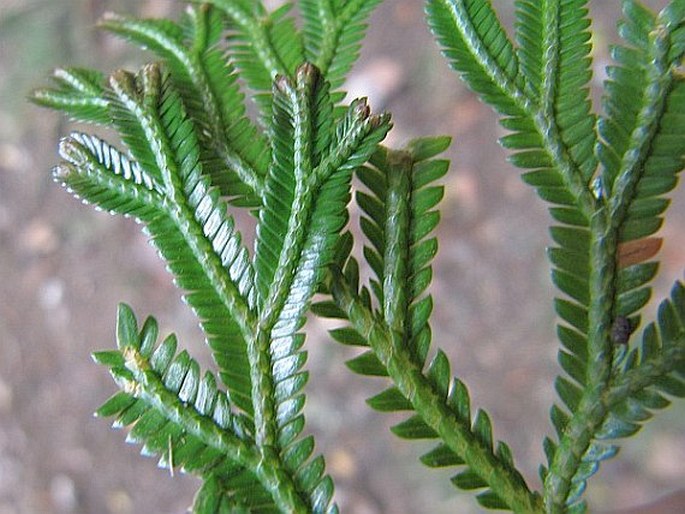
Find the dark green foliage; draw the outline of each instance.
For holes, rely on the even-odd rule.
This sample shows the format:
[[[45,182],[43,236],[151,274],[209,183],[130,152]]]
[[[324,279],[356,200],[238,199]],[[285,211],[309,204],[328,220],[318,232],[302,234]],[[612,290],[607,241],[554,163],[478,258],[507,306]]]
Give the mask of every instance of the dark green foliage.
[[[658,16],[632,0],[623,1],[625,18],[618,27],[625,44],[611,49],[616,65],[609,67],[603,102],[605,113],[598,119],[592,112],[588,94],[591,71],[589,19],[585,0],[538,2],[523,0],[516,1],[515,46],[506,36],[487,1],[428,0],[428,20],[447,57],[469,86],[503,115],[501,124],[511,132],[500,141],[513,152],[509,160],[524,171],[523,177],[551,207],[549,211],[557,224],[550,231],[555,246],[549,249],[553,283],[564,296],[555,300],[556,311],[563,322],[557,331],[562,347],[558,360],[566,375],[556,378],[555,387],[564,407],[554,406],[550,415],[560,442],[545,442],[550,469],[543,468],[546,512],[585,512],[582,496],[587,479],[597,470],[599,462],[616,454],[617,446],[606,446],[596,440],[632,435],[650,415],[649,409],[633,398],[620,403],[603,403],[616,383],[635,373],[645,379],[649,371],[629,371],[637,360],[635,351],[624,348],[652,291],[648,284],[655,275],[657,264],[644,261],[654,256],[655,239],[644,239],[658,231],[669,200],[662,197],[676,185],[676,174],[682,169],[685,144],[682,110],[683,82],[679,67],[683,52],[681,38],[685,9],[682,0],[673,1]],[[678,340],[673,324],[661,319],[673,309],[663,307],[659,326],[670,327],[673,340]],[[633,258],[621,258],[621,248],[630,242]],[[654,401],[655,408],[663,403],[652,394],[645,394],[646,401]],[[663,346],[650,343],[657,355],[664,358]],[[644,337],[652,339],[654,328],[646,327]],[[650,370],[664,378],[665,369]]]
[[[373,115],[364,98],[342,106],[344,79],[358,56],[368,17],[381,0],[300,0],[298,24],[289,1],[273,12],[254,0],[213,0],[189,6],[180,22],[107,15],[100,26],[152,52],[159,61],[132,73],[119,70],[109,76],[78,68],[56,70],[52,87],[33,92],[33,102],[63,111],[74,120],[113,127],[120,136],[122,150],[94,136],[76,132],[62,140],[54,177],[84,202],[140,221],[200,322],[214,357],[219,383],[169,337],[158,343],[158,326],[150,317],[140,330],[129,306],[118,307],[117,350],[94,353],[95,361],[107,366],[121,390],[97,411],[128,431],[127,438],[172,471],[177,468],[203,479],[192,509],[198,513],[336,513],[332,481],[310,435],[306,435],[303,411],[307,380],[304,326],[308,312],[343,321],[330,337],[361,351],[346,364],[354,372],[388,381],[387,387],[367,401],[374,410],[407,414],[391,431],[402,439],[430,441],[431,447],[420,459],[428,468],[453,468],[452,485],[474,492],[481,507],[525,513],[586,513],[583,495],[588,479],[619,450],[617,439],[634,435],[655,413],[685,394],[685,288],[678,282],[660,306],[656,322],[639,327],[657,270],[658,232],[685,155],[685,85],[680,64],[685,51],[685,1],[673,0],[659,15],[630,0],[626,0],[619,33],[624,43],[613,48],[601,115],[593,114],[589,96],[592,62],[587,0],[516,0],[514,37],[511,41],[488,0],[426,0],[427,19],[446,57],[472,90],[497,111],[508,134],[500,140],[524,178],[550,206],[552,247],[548,251],[557,298],[560,377],[554,383],[560,402],[549,411],[556,438],[544,438],[543,492],[531,491],[516,467],[511,448],[495,439],[489,414],[472,408],[467,386],[452,373],[446,352],[431,349],[432,262],[439,249],[435,233],[448,161],[436,157],[449,147],[449,137],[418,138],[399,151],[379,146],[390,128],[389,115]],[[236,207],[248,207],[257,219],[255,251],[247,251],[231,214]],[[357,256],[351,232],[345,232],[351,199],[360,207],[363,242]],[[258,103],[258,124],[248,118],[244,90]],[[371,272],[368,283],[362,282],[361,257]],[[362,187],[352,193],[353,175]]]

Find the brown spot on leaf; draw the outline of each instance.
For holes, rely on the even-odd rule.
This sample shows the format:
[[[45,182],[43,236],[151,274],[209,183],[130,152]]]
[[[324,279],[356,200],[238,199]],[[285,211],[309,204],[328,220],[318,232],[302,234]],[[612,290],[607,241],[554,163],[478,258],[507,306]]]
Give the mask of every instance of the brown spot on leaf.
[[[663,239],[654,237],[640,239],[619,244],[618,251],[618,269],[623,268],[644,262],[653,257],[658,253],[662,245]]]

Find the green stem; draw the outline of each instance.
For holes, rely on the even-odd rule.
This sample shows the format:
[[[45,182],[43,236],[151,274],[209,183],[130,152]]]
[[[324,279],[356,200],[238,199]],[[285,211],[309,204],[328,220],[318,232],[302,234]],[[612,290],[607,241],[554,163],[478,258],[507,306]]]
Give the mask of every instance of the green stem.
[[[565,512],[565,506],[571,487],[572,480],[595,434],[605,419],[608,411],[602,400],[610,386],[613,349],[610,334],[615,302],[615,292],[614,285],[616,270],[615,255],[617,243],[616,238],[616,231],[609,227],[606,209],[599,209],[591,220],[591,233],[593,238],[591,246],[590,305],[588,316],[588,364],[584,391],[577,410],[573,415],[564,431],[550,467],[544,486],[544,498],[546,511],[551,514],[561,514]]]
[[[384,250],[383,261],[384,265],[383,274],[383,308],[384,320],[391,329],[400,334],[405,334],[405,324],[408,317],[408,293],[409,283],[408,271],[409,249],[411,245],[409,226],[410,226],[410,176],[412,169],[412,162],[411,155],[403,151],[388,151],[387,195],[385,205]]]
[[[408,350],[402,348],[394,338],[387,326],[378,322],[360,300],[349,288],[340,274],[334,272],[332,292],[337,305],[343,310],[354,327],[369,343],[374,352],[387,369],[390,377],[401,392],[411,403],[417,413],[439,436],[448,447],[463,459],[470,468],[488,483],[492,490],[516,512],[524,514],[543,513],[540,498],[529,490],[519,477],[500,461],[471,431],[468,423],[460,422],[445,401],[444,395],[437,391],[426,378]]]

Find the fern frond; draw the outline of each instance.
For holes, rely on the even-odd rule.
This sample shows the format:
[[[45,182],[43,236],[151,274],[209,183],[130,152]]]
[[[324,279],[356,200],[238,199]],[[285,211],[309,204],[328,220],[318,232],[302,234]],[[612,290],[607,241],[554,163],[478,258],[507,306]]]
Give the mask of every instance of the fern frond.
[[[163,204],[163,196],[162,185],[157,182],[136,163],[131,161],[115,148],[96,137],[78,133],[74,133],[61,141],[59,152],[64,161],[53,170],[53,177],[77,197],[94,204],[98,209],[134,217],[139,220],[153,219],[155,212],[155,206]]]
[[[518,115],[522,113],[525,98],[518,75],[518,60],[512,44],[489,3],[478,0],[429,0],[426,5],[428,22],[451,66],[462,75],[467,84],[487,102],[500,112],[507,115]]]
[[[264,176],[268,166],[268,145],[246,116],[244,97],[237,82],[237,75],[224,58],[222,49],[218,46],[221,41],[223,21],[217,10],[208,5],[188,8],[185,25],[179,25],[168,20],[138,19],[111,14],[105,16],[99,25],[110,31],[153,51],[164,59],[176,88],[182,98],[189,115],[197,126],[203,152],[202,160],[212,178],[213,184],[220,188],[222,195],[233,199],[232,203],[258,205],[262,194]]]
[[[430,340],[430,330],[427,325],[414,323],[401,326],[412,308],[429,312],[432,301],[429,296],[422,297],[432,278],[432,271],[430,263],[437,252],[437,239],[429,236],[438,224],[440,214],[434,209],[443,195],[443,187],[432,185],[447,172],[448,161],[429,159],[444,150],[449,143],[449,138],[427,138],[413,141],[409,144],[406,153],[379,150],[372,159],[373,168],[367,167],[359,170],[358,176],[369,192],[357,192],[357,200],[365,215],[361,220],[361,226],[371,245],[364,248],[364,255],[374,271],[377,280],[371,285],[381,309],[383,318],[389,326],[405,335],[408,345],[414,349],[417,339]],[[397,286],[399,276],[403,285]]]
[[[344,210],[349,194],[349,181],[353,170],[366,161],[389,128],[388,116],[371,116],[365,101],[354,102],[343,119],[334,127],[330,125],[332,109],[328,85],[313,66],[305,65],[298,70],[296,85],[282,77],[274,94],[274,160],[268,180],[268,191],[264,208],[261,213],[255,255],[255,266],[260,293],[265,302],[265,310],[277,311],[283,307],[272,303],[285,291],[292,289],[291,281],[297,272],[319,276],[321,264],[331,260],[332,240],[339,232],[346,221]],[[302,292],[306,298],[312,295],[319,280],[315,279]],[[307,260],[313,263],[298,271]],[[316,234],[308,241],[308,234]],[[315,244],[316,251],[307,244]],[[272,314],[263,314],[266,319]]]
[[[176,468],[201,477],[210,484],[221,484],[210,492],[207,485],[196,499],[194,512],[208,512],[208,505],[221,505],[246,508],[251,512],[276,512],[282,499],[273,497],[270,470],[260,465],[262,459],[255,447],[249,427],[249,421],[233,411],[229,397],[217,388],[215,377],[209,372],[201,376],[199,365],[184,351],[176,354],[177,340],[172,334],[158,344],[158,330],[156,320],[148,318],[139,332],[134,314],[128,306],[121,304],[118,311],[117,336],[118,350],[94,353],[94,359],[101,364],[108,366],[114,379],[122,390],[109,399],[97,412],[98,416],[115,418],[114,427],[129,428],[126,442],[144,445],[141,451],[145,456],[160,456],[160,467]]]
[[[211,0],[210,3],[221,9],[228,19],[230,32],[228,38],[229,55],[240,72],[241,77],[251,89],[257,93],[254,98],[258,105],[266,125],[272,114],[271,97],[270,93],[273,82],[278,75],[293,77],[297,67],[305,61],[301,38],[296,28],[293,17],[287,15],[293,6],[289,1],[269,14],[261,3],[241,0]]]
[[[534,99],[545,116],[545,121],[558,137],[571,163],[585,183],[589,182],[596,170],[597,160],[593,154],[596,143],[595,120],[589,96],[589,83],[591,79],[591,49],[587,0],[538,2],[522,0],[516,3],[517,22],[516,27],[517,52],[520,64],[520,75],[525,82],[529,98]]]
[[[669,33],[677,24],[659,23],[660,18],[633,2],[628,1],[623,4],[628,21],[619,30],[630,47],[615,47],[613,54],[620,66],[610,68],[605,101],[608,118],[600,122],[600,133],[604,141],[599,149],[599,158],[604,168],[599,180],[597,206],[582,240],[577,228],[564,231],[561,248],[551,251],[552,262],[562,270],[553,272],[554,282],[570,299],[557,301],[557,313],[570,325],[559,329],[559,337],[565,348],[559,355],[559,362],[570,378],[557,378],[556,389],[567,410],[554,406],[552,419],[560,440],[559,446],[547,440],[546,449],[550,464],[550,472],[543,470],[546,506],[552,512],[573,511],[584,512],[585,506],[582,497],[587,478],[595,472],[601,460],[615,454],[616,448],[592,441],[608,431],[617,436],[635,431],[639,425],[623,421],[597,406],[610,388],[616,360],[611,357],[618,352],[612,345],[626,343],[631,328],[640,323],[637,316],[630,320],[648,301],[651,291],[646,285],[656,273],[657,263],[645,263],[659,248],[626,264],[621,261],[620,244],[652,246],[650,240],[636,241],[652,234],[660,227],[660,216],[668,202],[658,197],[675,186],[675,175],[682,167],[683,143],[680,137],[667,137],[674,130],[682,131],[677,114],[682,108],[673,69],[669,69]],[[615,340],[613,326],[619,322],[627,324],[628,334]],[[655,172],[649,179],[645,176],[646,165],[652,158]],[[668,143],[656,145],[662,124]],[[644,411],[636,407],[632,413],[636,419],[644,415]],[[567,251],[575,242],[577,253]],[[636,194],[644,178],[645,189]],[[666,109],[667,104],[672,108],[671,117]],[[570,264],[577,259],[581,266]]]
[[[599,124],[603,142],[600,148],[600,157],[604,166],[604,182],[611,195],[612,216],[614,224],[621,227],[621,242],[643,238],[656,232],[661,224],[660,215],[667,205],[662,196],[675,186],[677,173],[682,169],[685,144],[680,136],[683,129],[682,115],[685,108],[685,85],[678,69],[682,52],[673,54],[672,38],[679,24],[668,19],[666,10],[657,16],[635,2],[625,1],[624,6],[625,20],[620,27],[620,32],[627,45],[614,47],[612,53],[617,65],[608,69],[610,79],[606,84],[607,93],[603,99],[607,117]]]
[[[323,476],[323,460],[318,457],[306,463],[313,449],[312,438],[297,439],[302,428],[303,387],[308,376],[301,370],[306,356],[301,350],[304,338],[300,331],[309,302],[321,282],[324,268],[332,259],[335,242],[347,220],[346,206],[348,202],[351,176],[354,168],[365,162],[389,129],[388,116],[373,116],[364,102],[352,103],[344,120],[333,126],[333,106],[329,93],[329,86],[314,66],[307,64],[297,70],[294,81],[280,76],[274,88],[273,151],[274,160],[267,179],[264,206],[260,213],[255,250],[255,270],[260,299],[259,330],[260,365],[271,372],[273,385],[263,383],[264,419],[260,422],[264,428],[264,441],[277,440],[280,454],[285,466],[298,477],[298,484],[321,509],[330,501],[332,490],[330,479]],[[271,401],[268,390],[271,386],[276,395]],[[267,413],[273,410],[273,418]]]
[[[334,331],[331,335],[347,344],[367,346],[372,349],[349,363],[354,372],[372,376],[389,376],[396,385],[368,400],[371,406],[381,411],[408,411],[415,412],[407,419],[391,429],[399,437],[410,439],[441,439],[441,443],[421,458],[428,467],[465,466],[464,470],[452,478],[454,486],[463,489],[485,489],[476,498],[486,508],[507,509],[519,512],[543,512],[539,495],[531,492],[514,466],[510,451],[504,443],[498,443],[495,450],[491,424],[487,415],[480,409],[473,420],[467,388],[458,379],[450,380],[449,364],[444,354],[439,351],[424,373],[422,365],[409,349],[402,350],[401,343],[386,324],[380,321],[367,306],[364,299],[349,288],[347,281],[338,272],[333,272],[331,288],[338,309],[337,314],[348,319],[353,330],[345,329]],[[411,321],[420,324],[427,315],[426,311],[415,313]]]
[[[300,0],[299,5],[304,23],[303,27],[304,49],[307,61],[312,62],[322,73],[330,84],[332,89],[339,89],[343,84],[346,76],[354,63],[358,58],[362,40],[366,30],[366,21],[381,0]]]
[[[39,105],[64,112],[74,120],[99,124],[107,124],[111,121],[108,112],[108,103],[104,95],[105,83],[104,75],[94,70],[79,68],[61,68],[54,71],[51,78],[55,84],[56,88],[44,88],[35,90],[30,94],[29,99]]]
[[[501,139],[502,146],[517,151],[509,158],[515,165],[528,171],[523,178],[536,188],[543,199],[559,206],[551,214],[574,220],[580,218],[585,225],[593,211],[595,201],[588,188],[588,182],[595,168],[593,152],[594,124],[588,110],[587,91],[577,88],[577,77],[589,80],[585,24],[586,12],[579,1],[539,3],[523,1],[517,3],[518,18],[517,39],[522,47],[516,50],[499,22],[489,0],[429,0],[426,9],[429,23],[443,53],[469,86],[503,116],[501,123],[511,134]],[[569,61],[572,69],[579,65],[584,71],[577,76],[570,76],[577,89],[561,84],[559,60]],[[548,29],[545,42],[533,42],[529,39],[544,36]],[[572,206],[577,212],[567,212],[567,206]],[[541,27],[547,23],[552,25],[548,28]]]
[[[86,140],[81,136],[62,145],[62,156],[68,164],[58,169],[60,180],[84,199],[106,209],[133,215],[145,223],[152,241],[166,261],[178,285],[187,291],[185,298],[198,315],[220,369],[220,375],[229,388],[233,403],[248,414],[252,414],[251,387],[248,377],[250,368],[245,346],[246,336],[253,328],[250,306],[254,301],[249,258],[231,219],[202,172],[192,124],[184,113],[180,99],[167,82],[164,88],[156,68],[147,68],[140,77],[146,92],[139,97],[133,77],[119,73],[113,80],[113,91],[118,92],[119,125],[125,142],[137,135],[146,139],[134,141],[138,154],[148,159],[146,163],[127,164],[134,170],[124,173],[128,160],[106,144],[94,139]],[[140,184],[123,183],[127,173],[133,177],[140,176]],[[115,195],[113,183],[128,196]],[[133,126],[130,120],[135,120],[139,125]],[[126,106],[133,111],[123,111]],[[92,141],[84,146],[83,141]]]
[[[358,267],[354,259],[348,257],[349,243],[339,251],[338,262],[347,260],[343,273],[334,271],[331,287],[337,308],[331,312],[328,304],[318,305],[314,311],[320,314],[328,308],[328,314],[349,319],[351,326],[331,331],[333,338],[343,343],[363,347],[368,350],[347,363],[352,370],[363,375],[391,377],[395,385],[367,401],[372,407],[381,411],[409,411],[413,415],[392,428],[393,433],[407,439],[441,439],[441,443],[421,459],[429,467],[466,465],[464,469],[451,480],[455,486],[464,489],[487,489],[477,496],[479,503],[486,508],[502,508],[530,512],[539,512],[539,498],[528,490],[522,478],[515,469],[508,448],[501,442],[495,450],[490,420],[482,410],[472,419],[468,391],[462,382],[451,377],[448,359],[442,350],[427,364],[431,335],[428,319],[432,309],[432,298],[424,293],[431,279],[430,263],[437,250],[436,240],[430,236],[440,217],[434,209],[442,196],[442,187],[433,185],[447,171],[447,161],[431,159],[447,147],[450,138],[427,138],[413,141],[405,151],[393,152],[380,148],[371,159],[372,165],[359,169],[358,176],[369,191],[357,193],[357,200],[363,211],[362,228],[369,241],[363,252],[377,277],[370,283],[377,306],[374,313],[370,294],[365,287],[358,293]]]

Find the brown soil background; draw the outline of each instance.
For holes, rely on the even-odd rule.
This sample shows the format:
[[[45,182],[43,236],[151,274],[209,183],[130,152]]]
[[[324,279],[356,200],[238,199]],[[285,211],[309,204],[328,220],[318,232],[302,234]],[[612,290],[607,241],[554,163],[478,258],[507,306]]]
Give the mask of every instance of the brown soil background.
[[[104,10],[159,16],[179,11],[180,3],[162,0],[0,0],[0,369],[0,514],[64,513],[161,514],[184,513],[199,482],[192,477],[170,477],[151,459],[139,457],[139,448],[124,443],[125,432],[110,430],[108,421],[93,418],[92,413],[115,389],[105,370],[91,362],[90,352],[112,347],[116,304],[122,300],[132,305],[139,317],[156,315],[164,333],[174,331],[194,355],[206,356],[199,330],[159,260],[134,223],[85,208],[52,182],[48,170],[56,161],[56,141],[72,128],[59,116],[25,103],[28,89],[45,83],[49,70],[58,65],[92,66],[107,71],[123,66],[131,68],[151,57],[92,28]],[[547,412],[555,397],[551,384],[558,371],[549,273],[544,250],[549,243],[546,209],[508,163],[496,140],[503,133],[491,111],[468,92],[442,60],[424,22],[421,0],[386,0],[372,18],[370,32],[348,88],[355,94],[369,96],[373,109],[393,112],[395,126],[387,144],[397,146],[418,135],[451,134],[454,138],[439,231],[440,251],[434,265],[434,344],[449,353],[455,373],[469,385],[474,405],[485,408],[492,416],[496,437],[507,441],[531,484],[537,488],[542,436],[551,432]],[[326,337],[327,323],[314,319],[307,325],[311,377],[305,414],[337,484],[336,496],[343,513],[480,513],[472,498],[451,488],[448,473],[425,470],[416,458],[430,446],[398,440],[387,429],[401,418],[371,412],[363,402],[383,384],[351,374],[342,362],[352,354]],[[625,511],[682,489],[685,484],[685,404],[678,402],[624,446],[620,457],[605,464],[586,492],[592,512]],[[681,191],[676,192],[668,224],[663,229],[662,271],[653,297],[661,298],[682,274],[685,257],[685,199]],[[595,86],[600,87],[619,11],[618,1],[591,1],[595,35]],[[685,497],[674,495],[658,512],[685,513]],[[511,23],[513,1],[497,0],[503,21]],[[634,512],[655,512],[639,506]]]

